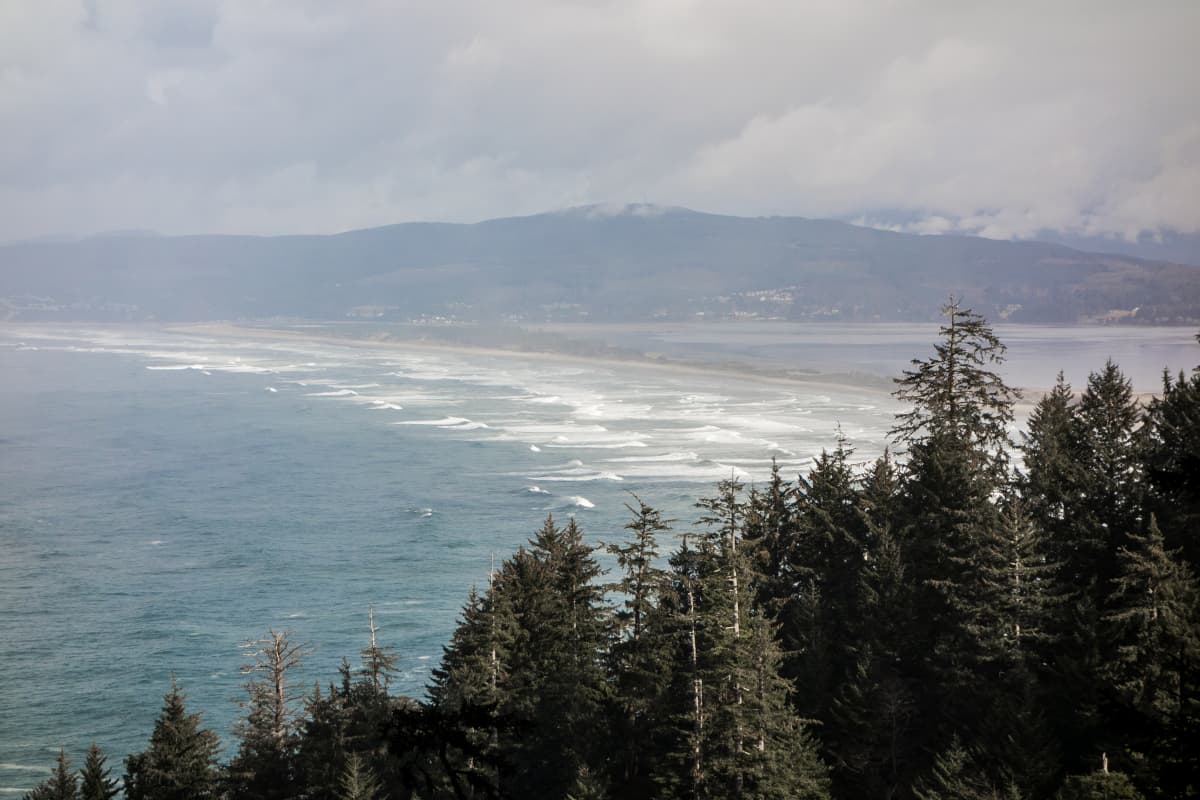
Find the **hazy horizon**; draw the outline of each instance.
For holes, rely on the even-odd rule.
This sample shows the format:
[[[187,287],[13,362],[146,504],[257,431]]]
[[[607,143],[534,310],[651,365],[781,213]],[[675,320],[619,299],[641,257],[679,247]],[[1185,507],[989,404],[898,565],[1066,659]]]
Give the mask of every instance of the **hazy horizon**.
[[[58,0],[6,6],[0,15],[0,122],[7,133],[0,155],[0,242],[141,228],[168,234],[316,234],[418,220],[470,222],[601,202],[645,202],[740,216],[778,215],[837,219],[910,232],[976,234],[1000,239],[1061,235],[1149,241],[1200,232],[1200,94],[1194,90],[1200,57],[1189,41],[1200,25],[1200,7],[1184,1],[1143,6],[1101,2],[989,8],[919,3],[550,3],[527,0],[500,9],[480,2],[409,8],[373,2],[343,4]]]

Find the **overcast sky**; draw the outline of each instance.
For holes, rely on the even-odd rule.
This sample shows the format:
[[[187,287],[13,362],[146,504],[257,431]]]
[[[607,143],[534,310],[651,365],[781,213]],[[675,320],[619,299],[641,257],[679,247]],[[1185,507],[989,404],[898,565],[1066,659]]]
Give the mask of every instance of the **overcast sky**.
[[[134,228],[173,232],[271,233],[328,232],[410,220],[472,221],[597,202],[651,202],[740,215],[781,214],[875,220],[902,216],[914,231],[968,230],[998,237],[1029,235],[1040,229],[1133,236],[1145,230],[1200,230],[1200,2],[879,2],[515,0],[0,0],[0,240]]]

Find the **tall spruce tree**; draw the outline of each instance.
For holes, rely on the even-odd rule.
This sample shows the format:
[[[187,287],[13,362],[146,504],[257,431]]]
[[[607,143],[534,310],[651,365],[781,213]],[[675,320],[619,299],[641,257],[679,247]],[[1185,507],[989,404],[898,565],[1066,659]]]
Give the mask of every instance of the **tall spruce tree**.
[[[413,741],[404,741],[405,747],[390,747],[393,741],[401,738],[417,715],[417,703],[404,696],[391,696],[375,686],[369,674],[360,673],[356,679],[348,660],[344,659],[339,669],[340,682],[324,694],[316,687],[306,699],[295,760],[305,797],[314,800],[336,800],[341,794],[341,778],[348,758],[355,756],[377,777],[386,784],[393,800],[404,800],[411,797],[417,782],[413,775],[424,767],[428,747],[413,746]]]
[[[111,800],[119,795],[119,780],[110,777],[111,770],[106,766],[106,758],[99,747],[93,742],[89,747],[85,757],[85,762],[80,771],[79,794],[80,800]]]
[[[775,626],[758,603],[751,561],[739,545],[745,512],[741,483],[731,478],[718,484],[716,496],[700,500],[702,532],[684,538],[684,546],[671,557],[671,589],[663,603],[673,610],[678,621],[672,686],[676,748],[662,777],[663,795],[699,798],[740,798],[827,797],[827,772],[790,701],[791,685],[780,673],[781,654],[775,636]]]
[[[793,514],[795,530],[793,544],[787,555],[787,573],[793,577],[791,596],[780,611],[781,642],[786,652],[795,654],[785,668],[788,675],[796,680],[802,715],[829,723],[829,702],[854,668],[854,637],[862,614],[857,604],[860,574],[866,553],[866,533],[859,507],[857,480],[849,463],[852,451],[841,436],[834,451],[822,451],[808,477],[799,480]]]
[[[76,776],[72,771],[64,749],[60,749],[54,769],[49,777],[24,796],[24,800],[77,800],[79,796]]]
[[[1180,549],[1184,558],[1193,571],[1200,571],[1200,367],[1196,367],[1188,377],[1181,372],[1174,381],[1165,372],[1162,393],[1149,404],[1146,416],[1147,426],[1145,471],[1150,502],[1164,529],[1169,547]]]
[[[835,797],[895,797],[909,784],[918,766],[916,727],[918,723],[916,697],[912,687],[910,657],[902,637],[909,620],[910,590],[900,546],[886,525],[873,529],[869,551],[859,578],[860,627],[854,638],[854,669],[831,701],[830,720],[822,732],[833,770]]]
[[[1133,394],[1131,383],[1110,358],[1101,371],[1090,374],[1086,390],[1081,394],[1077,413],[1078,435],[1080,443],[1079,458],[1083,474],[1082,496],[1086,500],[1073,510],[1081,518],[1079,530],[1084,538],[1075,545],[1084,557],[1093,560],[1081,569],[1096,575],[1096,602],[1100,604],[1117,572],[1117,551],[1126,533],[1144,529],[1143,510],[1144,474],[1142,465],[1144,440],[1140,435],[1142,415]]]
[[[588,776],[585,784],[606,773],[601,761],[609,744],[602,735],[608,688],[604,666],[609,630],[602,589],[596,582],[601,570],[574,519],[560,528],[549,516],[530,543],[500,565],[483,600],[468,608],[431,686],[431,701],[441,714],[463,716],[450,781],[460,778],[497,797],[561,797]],[[472,713],[494,700],[494,710],[486,714]]]
[[[431,713],[447,731],[442,766],[446,783],[473,787],[486,797],[502,797],[503,758],[512,746],[513,730],[504,701],[513,658],[512,651],[518,641],[519,625],[503,581],[494,569],[490,572],[487,592],[480,596],[473,587],[458,624],[445,648],[441,664],[433,670],[433,680],[429,688]]]
[[[186,696],[172,675],[170,689],[164,696],[162,710],[155,724],[147,750],[126,757],[125,793],[128,800],[208,800],[218,795],[217,757],[220,747],[216,734],[201,727],[201,713],[187,713],[185,705]]]
[[[624,797],[649,797],[654,786],[657,725],[656,714],[668,677],[662,668],[670,642],[659,622],[659,600],[666,586],[666,573],[658,565],[659,553],[658,534],[669,531],[669,520],[663,520],[660,512],[634,495],[635,505],[626,506],[632,518],[625,526],[630,536],[624,543],[607,545],[607,551],[615,556],[622,578],[610,586],[623,600],[615,615],[617,634],[609,649],[609,669],[616,712],[612,720],[612,738],[618,749],[612,781],[612,794]]]
[[[896,380],[897,388],[894,394],[898,400],[911,404],[910,410],[899,414],[891,435],[898,442],[909,447],[951,442],[962,446],[969,452],[975,469],[988,472],[993,482],[1004,483],[1008,477],[1006,471],[1011,443],[1008,430],[1013,418],[1013,404],[1019,393],[1006,385],[994,368],[1004,363],[1006,349],[983,318],[968,309],[961,309],[954,298],[941,309],[948,322],[940,328],[940,341],[934,344],[934,355],[928,359],[912,361],[913,369],[907,370]]]
[[[908,451],[897,518],[898,534],[912,585],[912,618],[905,635],[906,662],[912,666],[921,745],[928,753],[948,748],[951,735],[962,735],[969,747],[978,743],[980,723],[994,702],[998,678],[1009,666],[1006,640],[1009,630],[1005,614],[1008,584],[1002,519],[996,501],[1008,483],[1009,431],[1015,394],[993,369],[1003,362],[1005,349],[984,319],[952,302],[942,310],[948,318],[931,358],[917,362],[897,380],[896,397],[912,404],[912,409],[900,415],[892,436]]]
[[[1153,517],[1146,535],[1128,534],[1126,545],[1119,550],[1119,571],[1104,619],[1116,646],[1115,655],[1105,666],[1105,676],[1121,705],[1110,733],[1116,735],[1123,750],[1132,756],[1128,769],[1144,789],[1154,789],[1169,797],[1194,796],[1200,789],[1200,773],[1194,753],[1194,734],[1200,730],[1200,591],[1195,578],[1177,552],[1167,550],[1161,533]]]
[[[530,732],[515,752],[515,776],[510,790],[517,796],[562,795],[585,771],[595,776],[603,773],[598,761],[608,743],[597,737],[608,689],[602,661],[608,638],[607,610],[603,604],[603,588],[595,582],[602,572],[574,519],[559,528],[549,516],[531,542],[527,557],[517,559],[514,605],[518,610],[523,658],[516,658],[509,684],[514,709],[530,726]]]

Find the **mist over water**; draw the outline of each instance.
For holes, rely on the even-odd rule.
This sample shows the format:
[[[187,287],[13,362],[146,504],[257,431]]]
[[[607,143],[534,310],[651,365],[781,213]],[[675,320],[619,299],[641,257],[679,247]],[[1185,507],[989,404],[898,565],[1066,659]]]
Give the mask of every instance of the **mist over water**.
[[[43,777],[60,745],[78,759],[90,740],[102,745],[117,773],[124,753],[144,747],[172,671],[229,749],[242,679],[238,644],[274,626],[318,647],[300,676],[307,683],[332,681],[343,655],[354,663],[366,640],[367,607],[374,604],[383,642],[398,647],[402,671],[393,691],[420,695],[471,585],[485,583],[491,554],[503,559],[533,533],[547,513],[577,516],[591,542],[617,541],[633,491],[687,528],[695,518],[694,502],[724,476],[761,482],[775,458],[792,478],[843,430],[862,461],[879,455],[897,407],[880,383],[855,386],[771,382],[736,375],[573,360],[489,355],[313,340],[233,339],[139,328],[52,329],[33,327],[0,331],[0,624],[0,792],[23,792]],[[834,372],[889,375],[892,363],[926,355],[936,332],[930,326],[893,326],[885,347],[871,326],[848,326],[808,339],[780,327],[716,327],[659,337],[693,355],[752,358]],[[1089,329],[1026,329],[1010,337],[1012,369],[1050,377],[1023,385],[1049,385],[1057,369],[1097,369],[1108,355],[1135,357],[1134,370],[1187,369],[1198,360],[1188,331],[1156,329],[1089,338]]]

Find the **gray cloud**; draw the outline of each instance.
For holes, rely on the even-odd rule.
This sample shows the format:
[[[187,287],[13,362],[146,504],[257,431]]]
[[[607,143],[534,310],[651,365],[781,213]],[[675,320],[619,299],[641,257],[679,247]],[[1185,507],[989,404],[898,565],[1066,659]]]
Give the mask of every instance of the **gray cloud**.
[[[1200,56],[1192,43],[1200,27],[1200,4],[1097,2],[979,4],[942,2],[616,0],[448,0],[442,2],[283,0],[43,0],[0,4],[0,239],[134,227],[170,232],[323,232],[415,219],[473,220],[590,202],[640,200],[731,213],[858,217],[903,214],[906,228],[928,232],[968,230],[1001,237],[1029,235],[1041,229],[1132,236],[1147,230],[1200,231]]]

